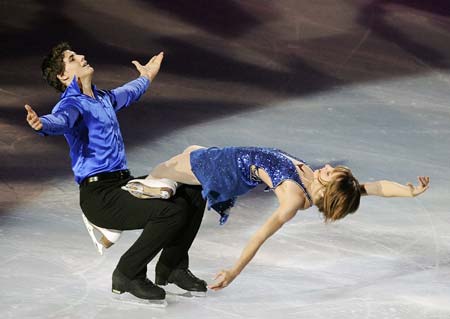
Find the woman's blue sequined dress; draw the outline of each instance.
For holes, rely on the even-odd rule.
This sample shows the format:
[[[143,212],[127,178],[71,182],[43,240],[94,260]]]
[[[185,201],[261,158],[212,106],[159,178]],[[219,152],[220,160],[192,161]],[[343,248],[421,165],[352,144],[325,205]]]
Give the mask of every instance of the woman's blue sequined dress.
[[[293,158],[303,163],[303,161],[288,154],[280,150],[272,148],[252,147],[231,147],[221,148],[214,147],[192,151],[190,157],[191,168],[194,174],[203,186],[202,196],[208,201],[208,209],[212,208],[222,215],[221,224],[225,222],[228,216],[226,211],[234,205],[237,196],[243,195],[263,182],[252,174],[251,169],[252,166],[263,169],[271,178],[273,189],[286,180],[292,180],[298,184],[304,192],[309,201],[313,203],[302,182],[294,164],[288,157]]]

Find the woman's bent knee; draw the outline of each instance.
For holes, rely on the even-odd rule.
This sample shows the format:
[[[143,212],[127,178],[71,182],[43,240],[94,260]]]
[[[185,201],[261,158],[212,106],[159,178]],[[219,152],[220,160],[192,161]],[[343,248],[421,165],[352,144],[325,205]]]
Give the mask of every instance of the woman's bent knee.
[[[187,147],[183,152],[184,153],[189,153],[196,150],[200,149],[205,148],[205,147],[197,145],[191,145]]]

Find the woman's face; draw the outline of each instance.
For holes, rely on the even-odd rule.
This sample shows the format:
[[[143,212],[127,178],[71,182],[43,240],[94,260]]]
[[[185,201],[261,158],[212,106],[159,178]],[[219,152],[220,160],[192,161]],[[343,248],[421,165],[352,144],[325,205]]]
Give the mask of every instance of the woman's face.
[[[322,184],[322,186],[326,186],[329,181],[331,181],[333,172],[335,168],[328,164],[325,165],[325,166],[320,169],[319,169],[314,172],[315,178],[317,178],[320,184]]]
[[[325,166],[321,168],[314,171],[314,180],[311,186],[313,199],[323,197],[324,191],[327,184],[332,180],[332,176],[335,168],[328,164],[325,165]]]

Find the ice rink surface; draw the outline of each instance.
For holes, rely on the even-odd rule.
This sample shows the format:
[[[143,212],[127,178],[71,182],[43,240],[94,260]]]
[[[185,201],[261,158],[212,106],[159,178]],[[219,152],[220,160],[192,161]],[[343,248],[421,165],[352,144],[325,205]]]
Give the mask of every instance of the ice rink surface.
[[[130,318],[301,318],[446,319],[450,317],[450,6],[447,1],[292,1],[218,1],[131,1],[48,1],[0,1],[0,131],[0,318]],[[415,182],[418,175],[430,175],[432,187],[422,196],[411,199],[364,198],[358,212],[334,224],[325,225],[315,207],[300,213],[272,237],[240,276],[227,288],[219,292],[209,292],[206,298],[186,298],[168,295],[168,308],[160,309],[113,300],[110,290],[112,272],[120,256],[138,236],[138,231],[126,232],[121,240],[102,256],[97,253],[82,223],[77,186],[73,181],[66,143],[62,137],[39,137],[26,126],[23,104],[30,103],[40,115],[49,113],[59,96],[40,79],[40,62],[51,46],[62,40],[68,40],[76,51],[84,54],[95,70],[95,83],[102,88],[115,88],[137,76],[130,60],[137,59],[142,62],[163,49],[166,55],[160,74],[141,101],[119,114],[130,169],[137,176],[192,144],[208,146],[249,145],[278,147],[316,166],[329,162],[348,165],[362,182],[389,178],[402,183]],[[216,213],[207,212],[191,253],[191,271],[211,283],[216,272],[233,264],[251,235],[277,207],[277,197],[260,189],[240,198],[227,224],[219,227]],[[148,276],[153,279],[154,262],[150,265]]]

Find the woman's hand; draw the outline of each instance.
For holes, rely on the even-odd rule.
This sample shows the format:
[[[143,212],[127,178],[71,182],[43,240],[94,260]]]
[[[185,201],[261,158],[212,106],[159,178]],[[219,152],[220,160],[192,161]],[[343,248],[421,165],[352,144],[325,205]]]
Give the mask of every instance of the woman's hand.
[[[235,273],[231,270],[221,270],[216,276],[214,280],[216,280],[216,282],[208,286],[208,288],[213,290],[216,291],[220,290],[226,287],[236,278],[237,274]]]
[[[419,185],[415,186],[411,183],[409,183],[406,185],[410,188],[412,196],[415,197],[421,194],[426,191],[429,187],[430,178],[427,176],[420,176],[418,177]]]

